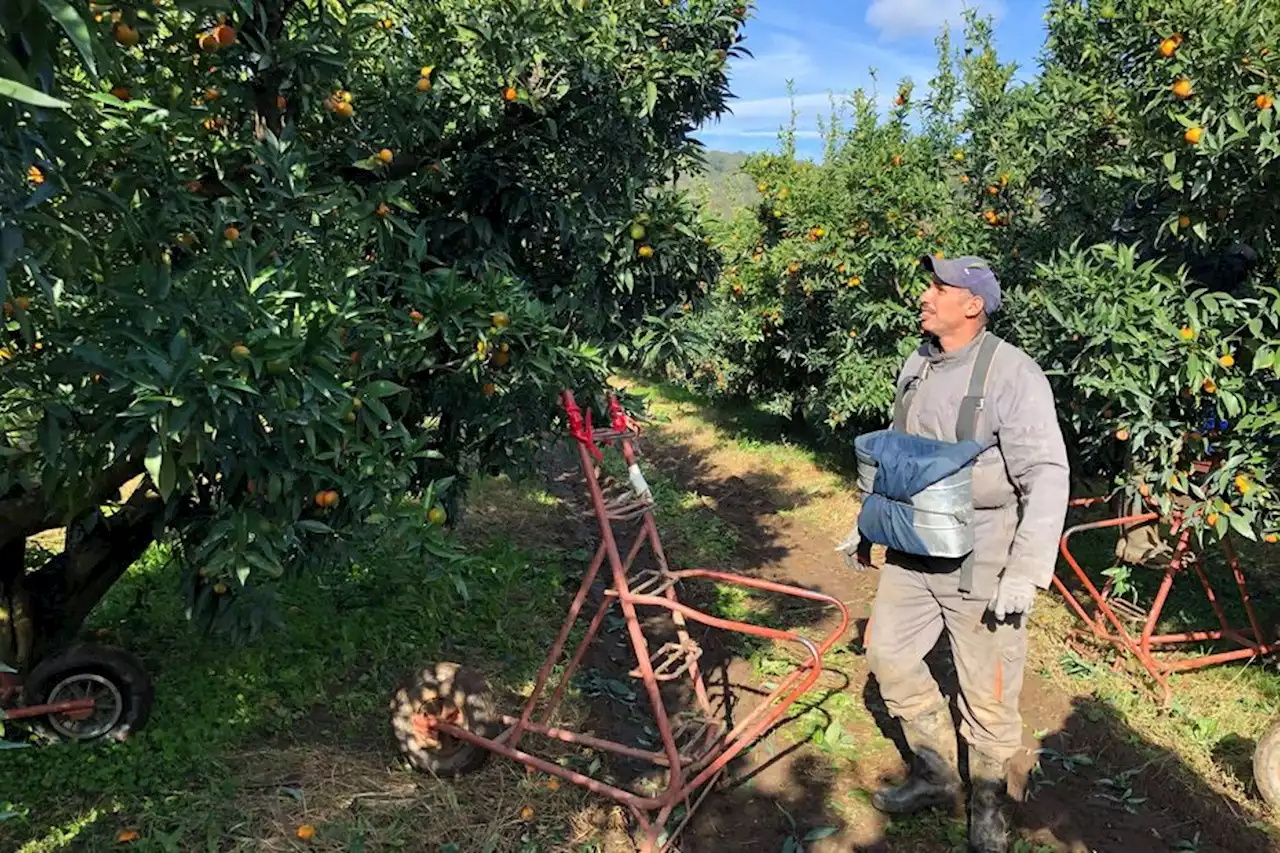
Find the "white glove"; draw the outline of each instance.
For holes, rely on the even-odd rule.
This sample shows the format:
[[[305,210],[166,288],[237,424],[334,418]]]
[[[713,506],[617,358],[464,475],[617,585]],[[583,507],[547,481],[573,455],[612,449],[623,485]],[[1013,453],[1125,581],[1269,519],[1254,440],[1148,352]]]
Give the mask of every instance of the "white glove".
[[[843,542],[836,546],[835,551],[842,554],[847,567],[860,572],[866,571],[872,567],[870,553],[870,543],[862,543],[856,524]]]
[[[1034,603],[1037,589],[1031,581],[1017,575],[1005,575],[999,579],[997,589],[989,604],[989,608],[998,622],[1009,616],[1021,614],[1025,616],[1030,614]]]

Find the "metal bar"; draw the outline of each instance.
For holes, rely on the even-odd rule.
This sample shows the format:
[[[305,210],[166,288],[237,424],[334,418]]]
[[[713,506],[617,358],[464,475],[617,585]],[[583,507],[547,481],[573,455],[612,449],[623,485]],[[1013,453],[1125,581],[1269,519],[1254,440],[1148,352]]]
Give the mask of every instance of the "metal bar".
[[[604,618],[617,599],[606,596],[601,602],[586,634],[580,642],[571,660],[557,685],[546,713],[543,717],[544,722],[549,724],[553,713],[558,708],[571,679],[584,657],[591,643],[597,635]]]
[[[1156,633],[1156,625],[1160,618],[1160,613],[1165,610],[1165,599],[1169,597],[1169,591],[1174,585],[1174,577],[1180,569],[1187,554],[1187,544],[1191,529],[1183,530],[1174,549],[1174,553],[1165,572],[1165,577],[1160,579],[1160,588],[1156,593],[1156,599],[1147,615],[1147,622],[1142,627],[1142,637],[1139,641],[1143,656],[1151,657],[1151,635]],[[1204,581],[1208,595],[1222,622],[1222,628],[1226,628],[1226,622],[1219,607],[1213,600],[1213,590],[1208,585],[1208,581]],[[1199,572],[1199,564],[1193,556],[1191,563]],[[1202,581],[1205,576],[1201,573]]]
[[[440,722],[435,725],[436,730],[460,740],[555,776],[583,787],[599,795],[606,796],[637,809],[651,810],[661,806],[662,802],[656,798],[645,798],[558,765],[491,739],[485,738],[450,723]]]
[[[1256,617],[1251,598],[1244,575],[1240,567],[1237,555],[1229,540],[1223,539],[1222,543],[1238,587],[1241,597],[1254,637],[1254,642],[1260,644],[1264,642],[1263,635]]]
[[[524,727],[528,732],[569,743],[579,744],[592,748],[616,753],[634,758],[647,760],[659,766],[669,766],[667,758],[661,753],[632,747],[618,742],[560,728],[543,725],[535,722],[527,722]],[[505,724],[510,725],[519,722],[516,718],[504,715],[502,719]]]
[[[1199,559],[1192,560],[1192,566],[1205,592],[1207,598],[1217,616],[1222,630],[1226,631],[1231,629],[1225,612],[1209,580]]]
[[[52,714],[64,714],[91,713],[96,709],[97,701],[91,698],[81,698],[83,699],[65,700],[54,703],[15,707],[6,709],[0,709],[0,720],[10,720],[25,719]]]
[[[1248,648],[1196,658],[1172,662],[1165,665],[1171,671],[1185,671],[1237,660],[1270,654],[1280,649],[1280,645],[1272,644],[1266,644]]]
[[[596,554],[585,575],[556,640],[551,650],[545,659],[537,674],[534,688],[522,711],[521,716],[510,735],[510,744],[513,748],[517,746],[523,731],[531,720],[536,703],[541,696],[553,667],[563,652],[564,646],[586,600],[587,596],[605,556],[604,547],[597,548]]]
[[[651,666],[647,642],[637,617],[635,607],[628,592],[626,575],[604,504],[601,488],[595,474],[591,456],[583,441],[577,441],[579,458],[595,512],[599,529],[613,572],[615,584],[627,623],[628,631],[663,745],[670,764],[674,785],[682,778],[679,753],[674,741],[660,691]],[[565,390],[562,397],[566,409],[576,408],[571,391]]]

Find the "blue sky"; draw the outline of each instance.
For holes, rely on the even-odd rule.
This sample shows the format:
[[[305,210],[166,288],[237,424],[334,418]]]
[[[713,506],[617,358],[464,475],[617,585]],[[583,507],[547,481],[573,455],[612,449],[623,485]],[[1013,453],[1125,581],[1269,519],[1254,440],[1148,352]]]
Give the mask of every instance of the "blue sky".
[[[701,129],[697,136],[711,149],[733,151],[776,150],[778,129],[787,123],[792,108],[787,89],[788,78],[793,82],[799,146],[802,154],[819,155],[818,117],[829,115],[833,96],[838,100],[860,87],[880,92],[882,102],[893,99],[899,79],[910,76],[921,91],[936,71],[935,37],[948,22],[955,37],[962,32],[964,7],[968,6],[994,18],[997,48],[1002,60],[1019,64],[1019,78],[1032,77],[1043,41],[1045,0],[759,0],[744,29],[744,46],[754,55],[731,60],[732,113]],[[873,67],[877,73],[874,85],[869,72]]]

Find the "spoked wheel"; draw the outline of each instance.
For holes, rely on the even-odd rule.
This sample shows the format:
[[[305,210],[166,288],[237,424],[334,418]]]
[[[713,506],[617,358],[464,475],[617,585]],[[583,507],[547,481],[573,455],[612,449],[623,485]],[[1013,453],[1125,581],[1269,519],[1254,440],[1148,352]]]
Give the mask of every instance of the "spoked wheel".
[[[401,752],[415,769],[444,777],[454,777],[478,770],[487,760],[492,752],[431,728],[434,721],[447,722],[467,731],[490,739],[498,734],[500,722],[491,691],[482,675],[453,663],[442,662],[421,669],[394,693],[390,706],[392,731]]]
[[[1253,758],[1255,781],[1262,797],[1273,810],[1280,812],[1280,720],[1274,722],[1269,730],[1258,743]]]
[[[46,704],[85,699],[93,700],[92,711],[48,714],[37,726],[38,733],[51,739],[80,742],[103,740],[123,741],[144,725],[149,715],[154,696],[153,686],[140,661],[133,655],[122,649],[94,644],[80,644],[37,665],[23,686],[23,703],[27,705]]]

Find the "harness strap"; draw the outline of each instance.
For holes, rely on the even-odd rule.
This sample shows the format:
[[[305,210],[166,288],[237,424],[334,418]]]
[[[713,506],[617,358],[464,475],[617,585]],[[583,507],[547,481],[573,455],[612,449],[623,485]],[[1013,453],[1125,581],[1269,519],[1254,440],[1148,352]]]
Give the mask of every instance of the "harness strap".
[[[985,390],[990,369],[996,351],[1001,343],[1001,339],[987,332],[979,345],[970,377],[968,392],[961,402],[957,416],[956,441],[970,441],[976,438],[978,417],[984,406]]]
[[[956,441],[975,440],[978,418],[984,407],[985,392],[995,353],[1003,340],[989,332],[984,332],[972,365],[967,393],[962,400],[957,414]],[[906,423],[914,396],[930,366],[926,357],[916,372],[908,378],[894,408],[893,427],[895,431],[906,432]]]

